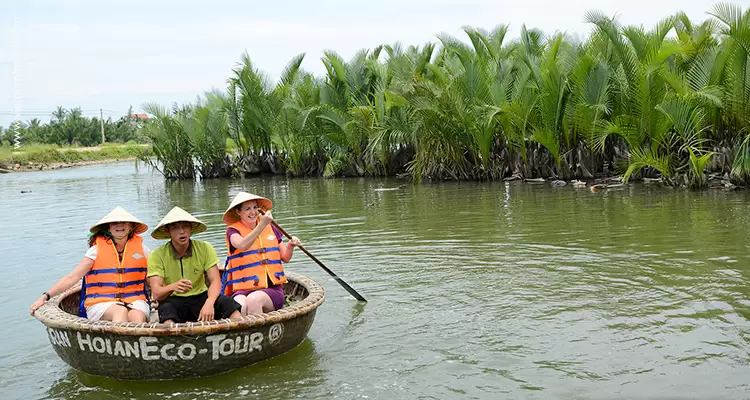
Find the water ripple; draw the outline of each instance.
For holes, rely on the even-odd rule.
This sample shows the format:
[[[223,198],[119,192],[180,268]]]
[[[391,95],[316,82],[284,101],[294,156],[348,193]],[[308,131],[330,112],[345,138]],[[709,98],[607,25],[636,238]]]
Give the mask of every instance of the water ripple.
[[[744,398],[750,389],[750,272],[744,267],[750,260],[750,195],[743,192],[679,192],[629,186],[626,190],[604,193],[518,184],[457,183],[413,185],[396,179],[289,179],[278,177],[200,182],[167,182],[145,170],[136,174],[129,163],[41,173],[0,175],[1,248],[6,264],[0,284],[8,346],[0,352],[0,378],[6,391],[27,398],[328,398],[654,398],[666,393],[675,398]],[[288,269],[311,276],[327,287],[327,298],[305,343],[288,354],[220,377],[182,382],[125,384],[75,373],[56,357],[37,321],[26,314],[35,296],[81,261],[88,227],[119,203],[153,227],[172,206],[179,205],[208,223],[208,230],[197,237],[212,243],[222,257],[226,252],[221,217],[233,195],[241,189],[273,198],[275,219],[285,230],[301,239],[306,248],[371,301],[358,305],[334,280],[298,251]],[[45,252],[22,252],[41,237],[47,238]],[[146,236],[146,244],[153,248],[160,243]]]

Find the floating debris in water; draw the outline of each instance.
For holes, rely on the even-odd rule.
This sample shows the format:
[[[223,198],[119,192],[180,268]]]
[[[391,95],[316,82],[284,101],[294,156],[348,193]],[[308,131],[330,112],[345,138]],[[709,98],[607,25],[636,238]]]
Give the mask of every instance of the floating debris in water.
[[[621,188],[625,185],[621,184],[595,184],[590,187],[590,191],[594,191],[606,189]]]

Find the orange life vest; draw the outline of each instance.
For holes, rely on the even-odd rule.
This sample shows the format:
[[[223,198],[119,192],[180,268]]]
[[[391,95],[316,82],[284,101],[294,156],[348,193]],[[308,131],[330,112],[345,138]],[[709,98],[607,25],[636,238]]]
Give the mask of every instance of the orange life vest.
[[[147,260],[144,253],[142,237],[136,235],[129,239],[124,248],[122,262],[119,259],[116,248],[112,240],[101,237],[96,238],[97,255],[91,270],[83,277],[82,298],[82,310],[98,303],[116,301],[120,301],[128,304],[138,300],[148,301],[146,295]]]
[[[250,248],[243,250],[236,249],[228,255],[226,269],[223,280],[223,294],[230,295],[237,290],[256,290],[269,287],[269,282],[274,285],[279,285],[287,282],[281,259],[280,250],[276,236],[270,223],[263,230],[256,240],[252,243]],[[245,238],[252,230],[239,222],[229,226],[236,229]],[[228,249],[232,248],[228,237],[225,237]]]

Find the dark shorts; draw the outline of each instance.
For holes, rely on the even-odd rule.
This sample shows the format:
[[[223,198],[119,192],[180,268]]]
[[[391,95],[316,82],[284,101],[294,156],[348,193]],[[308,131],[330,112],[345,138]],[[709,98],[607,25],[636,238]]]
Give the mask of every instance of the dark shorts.
[[[284,307],[285,302],[285,298],[282,285],[276,285],[268,288],[260,289],[259,290],[267,294],[271,298],[273,305],[276,311]],[[239,290],[232,293],[232,297],[239,295],[247,295],[254,291],[248,290]]]
[[[200,294],[192,296],[171,296],[163,301],[159,302],[158,312],[159,316],[159,322],[162,323],[167,320],[171,320],[176,323],[193,322],[197,321],[201,310],[208,297],[207,291]],[[214,304],[214,318],[219,319],[228,318],[235,311],[240,310],[241,306],[231,298],[223,295],[219,295]]]

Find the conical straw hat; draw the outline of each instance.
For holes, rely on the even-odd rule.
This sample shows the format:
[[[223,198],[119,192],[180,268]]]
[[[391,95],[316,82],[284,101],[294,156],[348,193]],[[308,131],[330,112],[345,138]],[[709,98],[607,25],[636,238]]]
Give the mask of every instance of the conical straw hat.
[[[89,229],[91,233],[95,233],[101,229],[101,225],[108,224],[114,222],[130,222],[134,224],[134,233],[139,234],[147,231],[148,227],[147,225],[121,207],[117,206]]]
[[[203,233],[207,228],[205,224],[184,210],[176,206],[168,212],[159,223],[151,234],[154,239],[171,239],[171,237],[164,227],[169,224],[177,222],[190,222],[192,225],[192,229],[191,234]]]
[[[237,206],[247,201],[256,200],[259,207],[264,211],[269,211],[272,207],[272,201],[266,198],[245,192],[239,192],[224,213],[223,220],[226,224],[230,225],[240,220],[234,209]]]

